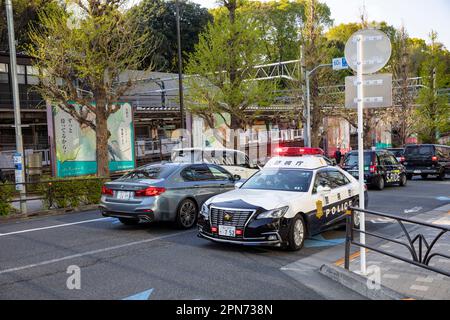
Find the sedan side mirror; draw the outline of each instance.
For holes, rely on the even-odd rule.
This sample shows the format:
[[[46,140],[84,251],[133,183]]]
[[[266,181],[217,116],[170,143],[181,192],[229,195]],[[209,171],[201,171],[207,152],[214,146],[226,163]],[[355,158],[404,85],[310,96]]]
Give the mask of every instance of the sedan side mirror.
[[[236,183],[235,183],[234,187],[235,185],[235,189],[239,189],[243,184],[243,182],[238,182]]]
[[[233,179],[234,181],[238,181],[241,180],[241,176],[236,174],[234,176],[233,174]]]
[[[320,193],[326,193],[331,192],[331,190],[330,186],[326,185],[319,185],[317,188],[317,192]]]

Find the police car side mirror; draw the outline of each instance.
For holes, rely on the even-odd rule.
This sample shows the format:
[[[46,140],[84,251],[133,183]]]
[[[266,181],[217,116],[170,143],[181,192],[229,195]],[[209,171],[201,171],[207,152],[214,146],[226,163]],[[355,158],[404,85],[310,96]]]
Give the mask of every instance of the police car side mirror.
[[[320,193],[326,193],[331,191],[331,188],[329,186],[325,185],[319,185],[317,188],[317,192]]]

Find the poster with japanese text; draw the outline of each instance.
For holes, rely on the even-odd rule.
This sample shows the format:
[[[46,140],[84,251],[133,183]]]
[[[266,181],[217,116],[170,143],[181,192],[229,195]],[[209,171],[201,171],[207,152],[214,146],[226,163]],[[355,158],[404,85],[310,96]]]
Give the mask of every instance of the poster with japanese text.
[[[81,125],[69,114],[57,106],[53,106],[54,127],[54,131],[56,151],[56,177],[62,177],[77,176],[95,174],[97,170],[96,155],[96,138],[95,131],[90,127],[86,125]],[[110,172],[133,169],[135,165],[134,152],[134,135],[132,115],[132,106],[128,103],[120,103],[120,109],[116,112],[110,115],[108,119],[108,128],[111,134],[108,143],[109,160]],[[86,111],[86,116],[89,121],[95,120],[95,115]],[[72,106],[82,111],[84,107],[77,105]]]

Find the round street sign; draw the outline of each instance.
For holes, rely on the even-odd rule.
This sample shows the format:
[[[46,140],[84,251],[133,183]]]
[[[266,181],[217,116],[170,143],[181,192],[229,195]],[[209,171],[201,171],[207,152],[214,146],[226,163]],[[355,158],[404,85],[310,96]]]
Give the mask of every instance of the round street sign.
[[[357,72],[357,49],[358,39],[361,35],[363,38],[363,74],[375,73],[384,67],[390,59],[392,49],[390,40],[386,34],[379,30],[373,29],[363,29],[365,30],[360,30],[354,33],[348,40],[345,47],[345,57],[350,68]]]

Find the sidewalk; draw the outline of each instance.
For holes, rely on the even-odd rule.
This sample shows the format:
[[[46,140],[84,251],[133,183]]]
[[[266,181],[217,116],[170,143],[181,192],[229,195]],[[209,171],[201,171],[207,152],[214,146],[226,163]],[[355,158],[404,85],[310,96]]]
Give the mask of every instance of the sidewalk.
[[[367,268],[380,271],[381,285],[387,288],[395,291],[406,297],[414,299],[439,300],[450,300],[450,277],[424,269],[373,251],[368,251],[366,254]],[[421,220],[429,223],[450,226],[450,204],[448,204],[429,212],[415,216],[413,220]],[[376,247],[388,252],[407,258],[411,259],[411,255],[407,248],[398,244],[391,242],[380,242]],[[439,230],[426,227],[409,225],[408,228],[412,239],[418,234],[423,234],[429,244],[439,232]],[[432,253],[439,253],[450,256],[450,233],[446,233],[438,240],[432,250]],[[428,265],[450,272],[450,260],[442,257],[433,257]],[[360,266],[360,262],[359,255],[356,253],[350,263],[350,270],[359,274]],[[407,242],[406,236],[402,233],[396,239],[403,242]],[[336,265],[343,268],[343,260],[336,262]],[[359,251],[358,247],[352,246],[352,252]],[[416,242],[416,250],[418,246]]]

